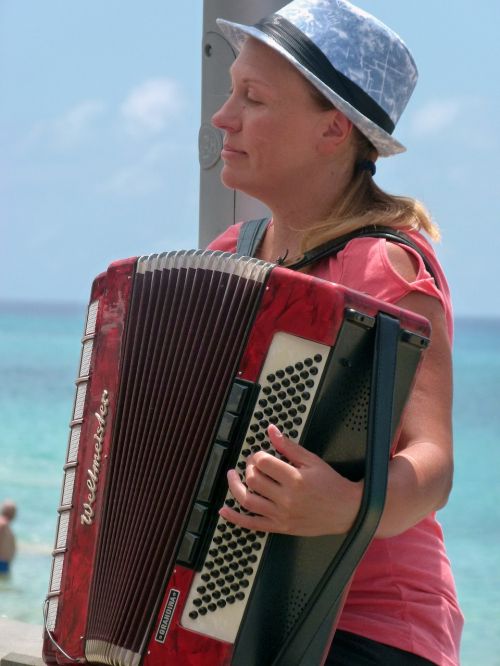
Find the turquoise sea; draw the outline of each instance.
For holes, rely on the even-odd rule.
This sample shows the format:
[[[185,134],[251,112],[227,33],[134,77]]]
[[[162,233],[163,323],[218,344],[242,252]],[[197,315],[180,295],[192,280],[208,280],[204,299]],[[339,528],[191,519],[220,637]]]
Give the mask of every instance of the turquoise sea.
[[[83,324],[83,307],[3,304],[0,309],[0,500],[9,496],[18,503],[19,515],[14,525],[19,548],[11,576],[0,581],[0,617],[42,624],[42,605],[47,589],[69,420]],[[500,666],[500,320],[475,320],[459,319],[456,326],[455,359],[455,428],[456,468],[454,488],[450,501],[440,515],[466,621],[462,652],[462,666]]]

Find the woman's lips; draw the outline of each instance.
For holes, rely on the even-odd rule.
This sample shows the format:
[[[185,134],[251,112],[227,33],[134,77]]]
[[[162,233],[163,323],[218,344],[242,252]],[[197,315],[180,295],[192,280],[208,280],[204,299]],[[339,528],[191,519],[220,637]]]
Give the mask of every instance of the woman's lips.
[[[233,157],[244,156],[247,154],[243,151],[238,150],[233,147],[228,145],[224,145],[221,154],[222,158],[224,159]]]

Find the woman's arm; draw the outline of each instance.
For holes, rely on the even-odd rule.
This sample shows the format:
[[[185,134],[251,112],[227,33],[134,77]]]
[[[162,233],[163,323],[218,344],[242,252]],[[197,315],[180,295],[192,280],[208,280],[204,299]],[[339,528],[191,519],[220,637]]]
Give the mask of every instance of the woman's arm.
[[[395,455],[390,463],[386,505],[376,536],[386,537],[397,534],[412,526],[425,516],[445,505],[452,486],[453,466],[452,433],[452,373],[451,352],[443,308],[436,299],[419,293],[412,293],[400,301],[397,305],[421,314],[430,320],[432,327],[431,345],[425,353],[404,417],[403,426]]]

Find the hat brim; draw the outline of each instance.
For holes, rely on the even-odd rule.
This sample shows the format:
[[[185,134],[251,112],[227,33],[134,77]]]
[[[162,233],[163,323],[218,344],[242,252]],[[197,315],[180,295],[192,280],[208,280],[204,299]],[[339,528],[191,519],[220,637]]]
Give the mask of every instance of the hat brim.
[[[218,18],[217,24],[234,49],[239,52],[246,38],[252,37],[264,43],[280,53],[338,109],[348,117],[353,123],[372,143],[380,156],[385,157],[407,151],[405,146],[379,127],[347,102],[299,62],[284,47],[279,44],[270,36],[262,32],[257,28]]]

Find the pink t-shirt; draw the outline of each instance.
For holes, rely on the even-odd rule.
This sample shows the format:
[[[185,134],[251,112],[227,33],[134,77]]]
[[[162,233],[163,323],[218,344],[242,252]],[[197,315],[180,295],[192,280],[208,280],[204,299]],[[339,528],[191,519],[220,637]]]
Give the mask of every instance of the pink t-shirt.
[[[458,605],[454,581],[444,545],[441,528],[433,512],[413,527],[395,537],[373,540],[354,576],[339,623],[337,628],[378,641],[421,656],[440,666],[458,666],[460,638],[463,624],[463,617]],[[361,238],[352,241],[336,256],[322,260],[308,269],[315,276],[344,285],[390,303],[396,303],[407,294],[417,291],[438,299],[443,305],[451,341],[453,333],[451,300],[446,279],[431,246],[420,233],[408,232],[412,240],[423,250],[433,269],[439,283],[439,289],[427,271],[419,254],[406,246],[402,246],[417,259],[418,269],[415,281],[409,283],[394,269],[388,257],[385,239]],[[240,225],[234,225],[210,244],[209,249],[235,252]]]

